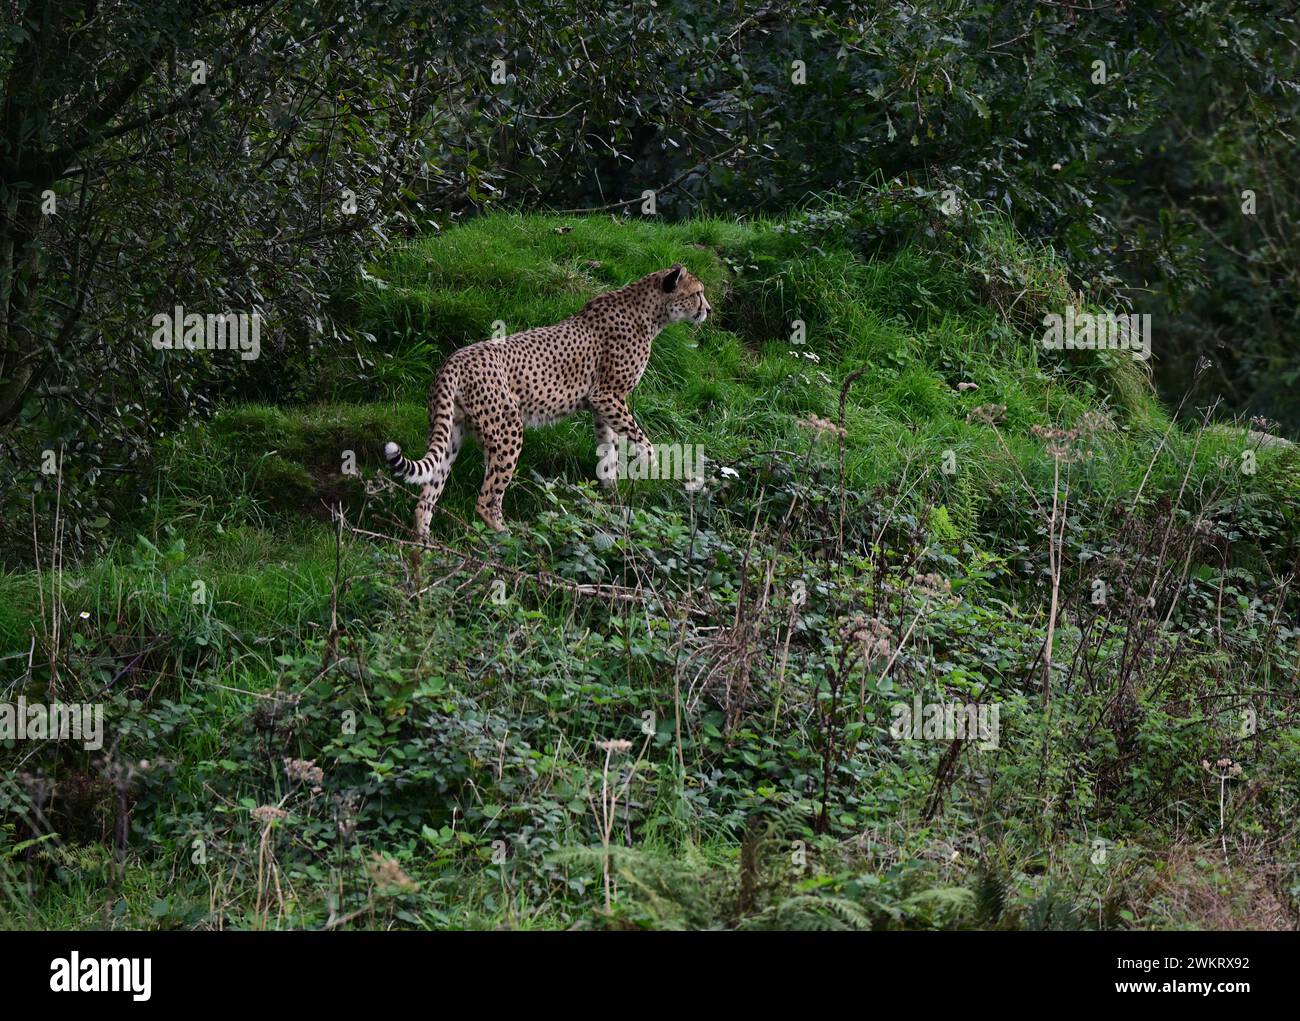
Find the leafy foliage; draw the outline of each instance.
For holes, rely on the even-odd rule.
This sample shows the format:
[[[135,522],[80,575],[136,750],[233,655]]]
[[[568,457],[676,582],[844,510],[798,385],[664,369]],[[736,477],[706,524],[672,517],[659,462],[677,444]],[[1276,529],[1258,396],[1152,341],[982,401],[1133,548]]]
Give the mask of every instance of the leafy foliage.
[[[929,232],[926,215],[907,199],[742,225],[703,220],[656,228],[597,219],[484,217],[371,265],[356,315],[375,339],[362,349],[373,367],[352,377],[323,354],[312,374],[327,405],[234,405],[167,445],[152,503],[122,521],[106,555],[50,581],[43,568],[0,577],[0,650],[29,699],[104,700],[109,738],[98,752],[67,741],[8,747],[0,805],[0,874],[7,921],[173,927],[1078,928],[1199,924],[1204,902],[1221,924],[1277,924],[1289,917],[1297,744],[1289,680],[1297,670],[1293,565],[1299,554],[1294,451],[1260,448],[1253,476],[1238,467],[1252,440],[1241,431],[1182,430],[1114,364],[1040,353],[988,281],[1008,273],[1026,293],[1055,285],[1051,257],[999,240],[1000,219],[976,219],[987,258],[973,265],[958,230]],[[335,479],[340,451],[389,426],[419,433],[427,370],[379,369],[412,334],[479,330],[490,283],[527,319],[545,319],[585,300],[600,262],[623,274],[681,253],[724,298],[708,331],[667,330],[636,406],[654,409],[658,436],[718,443],[703,492],[660,481],[597,496],[582,423],[536,434],[538,476],[508,509],[516,531],[501,538],[457,522],[454,498],[417,580],[392,543],[410,504],[379,486],[372,461],[346,490]],[[895,713],[914,699],[999,708],[998,741],[899,738]],[[798,311],[808,315],[814,363],[771,334]],[[922,468],[952,442],[963,444],[956,480]],[[1240,883],[1275,898],[1267,913],[1216,893]],[[1239,762],[1243,780],[1221,780],[1202,763]],[[834,427],[846,380],[844,459]],[[970,414],[995,395],[1006,416]],[[1046,633],[1054,620],[1056,653],[1044,669]]]

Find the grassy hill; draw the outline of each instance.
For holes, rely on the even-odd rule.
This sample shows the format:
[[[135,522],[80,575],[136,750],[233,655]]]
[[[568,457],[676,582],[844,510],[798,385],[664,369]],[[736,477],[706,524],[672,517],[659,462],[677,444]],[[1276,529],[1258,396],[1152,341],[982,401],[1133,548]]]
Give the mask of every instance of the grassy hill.
[[[1300,457],[1237,428],[1183,428],[1152,395],[1141,365],[1120,352],[1042,350],[1042,315],[1078,303],[1050,252],[1031,249],[994,217],[942,224],[903,200],[811,209],[785,222],[490,216],[402,247],[350,283],[337,302],[366,342],[284,367],[279,403],[231,406],[173,438],[93,561],[0,576],[0,649],[13,696],[104,702],[111,739],[102,753],[62,744],[0,746],[9,781],[0,786],[0,920],[48,925],[247,926],[1025,927],[1280,926],[1295,920],[1296,614]],[[632,406],[654,441],[701,445],[709,462],[703,488],[646,480],[599,492],[588,416],[531,433],[505,507],[510,535],[488,534],[471,513],[482,461],[472,445],[460,458],[434,521],[435,547],[413,573],[401,551],[414,497],[382,474],[383,441],[423,447],[426,387],[445,353],[493,333],[561,320],[596,294],[679,260],[703,280],[716,313],[703,328],[673,325],[660,336]],[[912,740],[894,733],[900,705],[996,708],[997,741]]]

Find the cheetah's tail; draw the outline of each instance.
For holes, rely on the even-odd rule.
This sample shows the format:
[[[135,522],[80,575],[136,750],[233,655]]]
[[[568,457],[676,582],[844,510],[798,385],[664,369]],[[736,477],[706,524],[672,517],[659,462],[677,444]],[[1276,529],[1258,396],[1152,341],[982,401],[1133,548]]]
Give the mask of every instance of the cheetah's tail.
[[[404,456],[399,445],[391,441],[386,443],[384,449],[385,458],[391,470],[399,480],[415,485],[434,484],[440,491],[450,472],[450,453],[456,394],[458,389],[458,377],[455,371],[444,370],[436,380],[430,402],[430,434],[425,456],[416,462]]]

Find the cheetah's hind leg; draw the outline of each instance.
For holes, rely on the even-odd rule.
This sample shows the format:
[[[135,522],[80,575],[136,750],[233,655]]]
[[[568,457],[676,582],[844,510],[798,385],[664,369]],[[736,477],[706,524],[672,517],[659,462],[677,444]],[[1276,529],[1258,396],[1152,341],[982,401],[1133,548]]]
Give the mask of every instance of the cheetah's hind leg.
[[[523,425],[516,406],[512,408],[493,427],[491,432],[480,429],[479,434],[485,460],[485,473],[476,507],[477,512],[485,523],[495,531],[506,532],[502,509],[504,493],[514,473],[523,445]]]
[[[410,550],[410,561],[412,569],[417,575],[423,549],[428,539],[433,511],[445,486],[462,445],[466,429],[464,417],[458,410],[453,418],[447,443],[442,455],[434,460],[431,469],[432,479],[420,487],[413,520],[412,535],[414,543]]]

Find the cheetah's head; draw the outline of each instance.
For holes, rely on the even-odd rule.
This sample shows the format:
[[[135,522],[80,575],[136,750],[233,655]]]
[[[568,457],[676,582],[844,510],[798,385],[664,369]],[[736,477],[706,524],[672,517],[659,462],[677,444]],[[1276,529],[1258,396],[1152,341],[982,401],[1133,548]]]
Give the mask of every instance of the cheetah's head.
[[[702,283],[679,263],[660,273],[660,285],[663,295],[667,321],[671,323],[685,321],[703,323],[712,307],[704,296]]]

